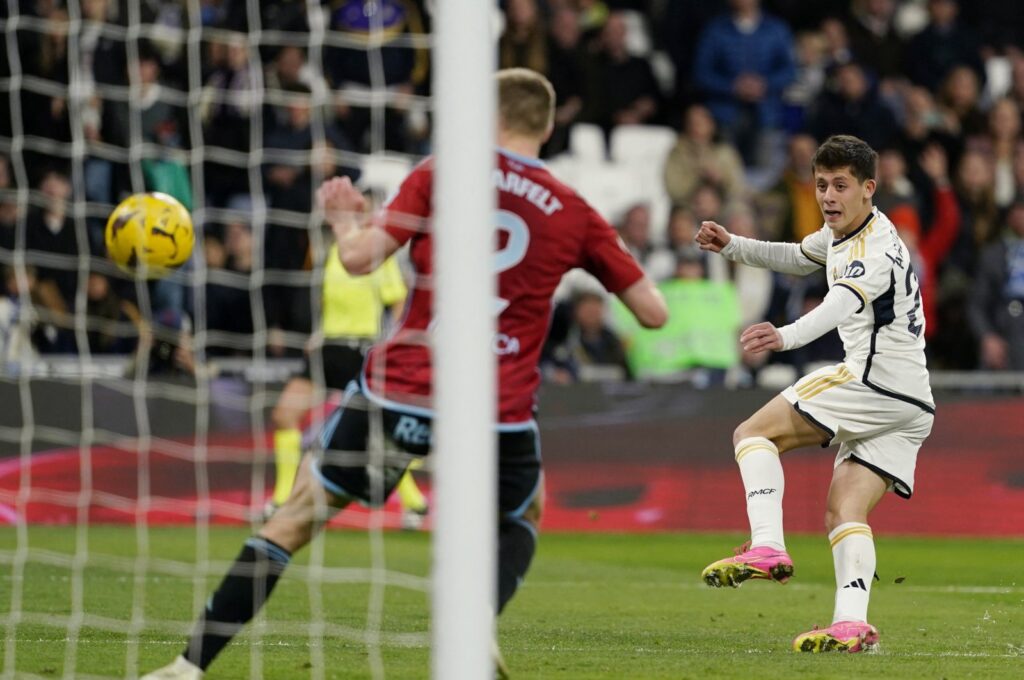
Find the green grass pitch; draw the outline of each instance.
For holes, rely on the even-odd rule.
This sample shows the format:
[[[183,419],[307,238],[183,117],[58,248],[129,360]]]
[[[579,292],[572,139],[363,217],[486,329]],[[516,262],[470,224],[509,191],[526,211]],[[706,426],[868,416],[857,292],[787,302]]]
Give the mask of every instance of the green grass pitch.
[[[740,535],[604,535],[544,534],[529,578],[500,621],[501,646],[515,678],[567,679],[796,677],[817,678],[1019,678],[1024,667],[1024,541],[878,537],[879,579],[873,589],[871,619],[881,631],[881,651],[870,655],[806,655],[790,652],[791,637],[815,624],[829,624],[834,590],[831,556],[824,536],[789,537],[797,573],[788,586],[753,581],[738,589],[709,590],[699,580],[700,569],[741,542]],[[109,556],[134,557],[138,538],[134,528],[93,526],[85,532],[90,558],[79,580],[62,560],[74,554],[76,536],[73,528],[30,527],[31,559],[25,566],[19,592],[24,619],[15,625],[12,618],[14,529],[0,529],[0,610],[3,614],[0,672],[14,670],[14,677],[62,677],[71,659],[77,676],[125,677],[164,664],[178,653],[195,602],[202,602],[220,574],[209,576],[206,593],[193,594],[195,578],[162,570],[131,572],[131,562],[112,561]],[[371,678],[375,668],[389,678],[427,678],[429,665],[427,593],[417,587],[389,586],[382,591],[360,582],[324,583],[319,601],[327,623],[355,633],[376,625],[368,616],[370,598],[383,598],[379,647],[370,647],[355,634],[326,640],[323,649],[311,651],[310,636],[299,627],[309,620],[311,589],[296,573],[284,577],[266,610],[267,634],[242,636],[212,666],[208,678],[247,678],[255,656],[265,678],[307,678],[322,660],[326,678]],[[389,571],[427,578],[430,543],[425,534],[386,533],[383,550]],[[331,531],[322,546],[325,564],[357,570],[368,566],[375,545],[363,531]],[[188,566],[196,557],[196,534],[192,528],[160,528],[149,531],[150,556]],[[210,530],[209,559],[225,562],[234,557],[247,531],[219,528]],[[78,645],[70,653],[63,621],[78,607],[87,615],[77,633]],[[133,646],[124,631],[109,630],[131,625],[134,610],[138,632]],[[12,669],[5,650],[14,645],[16,669]],[[307,563],[308,549],[294,563]]]

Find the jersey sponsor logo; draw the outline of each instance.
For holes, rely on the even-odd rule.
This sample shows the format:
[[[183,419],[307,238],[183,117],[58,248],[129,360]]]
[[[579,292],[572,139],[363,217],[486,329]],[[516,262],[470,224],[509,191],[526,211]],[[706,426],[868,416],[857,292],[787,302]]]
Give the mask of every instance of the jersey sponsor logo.
[[[850,279],[862,277],[866,272],[865,264],[859,260],[854,260],[848,264],[841,277],[838,278],[845,278]]]
[[[756,489],[749,492],[747,496],[748,500],[756,496],[768,496],[776,493],[776,488],[763,488],[761,489]]]
[[[410,416],[401,416],[392,433],[393,440],[419,446],[429,445],[431,437],[431,428],[420,419]]]

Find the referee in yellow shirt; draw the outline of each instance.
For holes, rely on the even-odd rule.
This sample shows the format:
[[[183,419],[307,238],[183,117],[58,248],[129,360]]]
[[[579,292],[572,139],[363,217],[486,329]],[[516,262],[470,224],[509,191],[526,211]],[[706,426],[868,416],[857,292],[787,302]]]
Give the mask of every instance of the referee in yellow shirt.
[[[397,261],[392,257],[370,275],[352,276],[342,266],[335,243],[330,249],[325,262],[322,301],[323,314],[322,381],[316,382],[329,389],[344,390],[352,380],[358,379],[365,352],[380,333],[385,308],[389,308],[394,319],[401,313],[407,290]],[[301,435],[300,424],[303,416],[315,403],[313,368],[307,352],[302,372],[292,377],[286,385],[272,413],[276,472],[275,490],[266,515],[288,499],[301,457]],[[415,528],[427,509],[427,502],[407,471],[397,489],[403,511],[403,525]]]

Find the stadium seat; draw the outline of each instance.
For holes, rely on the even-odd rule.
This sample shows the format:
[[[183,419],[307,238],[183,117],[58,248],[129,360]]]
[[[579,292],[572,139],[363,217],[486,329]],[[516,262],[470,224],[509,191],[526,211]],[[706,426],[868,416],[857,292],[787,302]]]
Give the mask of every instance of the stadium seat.
[[[663,241],[667,238],[668,222],[672,207],[671,200],[661,184],[645,183],[642,188],[643,199],[649,204],[651,219],[651,237],[656,241]]]
[[[364,158],[361,167],[361,174],[357,185],[364,190],[370,190],[383,196],[387,196],[397,189],[412,167],[412,163],[404,157],[387,154],[374,154]]]
[[[568,153],[564,153],[546,160],[545,164],[548,170],[559,180],[571,186],[575,187],[581,164],[578,160]]]
[[[652,217],[652,235],[657,239],[663,238],[666,230],[671,204],[664,185],[663,172],[666,157],[675,144],[677,137],[677,132],[668,127],[627,125],[613,129],[611,139],[611,157],[613,162],[629,171],[639,186],[642,198],[651,207]]]
[[[571,127],[569,143],[570,152],[578,161],[595,162],[605,162],[607,155],[607,151],[604,134],[600,127],[592,124],[578,123]]]
[[[678,136],[677,132],[672,128],[660,126],[622,125],[612,129],[611,140],[611,157],[613,161],[658,168],[659,172],[668,154],[675,144]]]
[[[600,214],[613,223],[618,220],[624,211],[638,202],[647,202],[638,176],[625,166],[620,164],[600,163],[602,164],[580,164],[578,168],[577,187],[580,194],[597,209]]]
[[[652,43],[648,30],[646,17],[640,12],[635,10],[622,10],[622,14],[627,28],[626,39],[626,47],[629,54],[643,57],[651,53]]]
[[[757,375],[757,386],[762,389],[771,390],[780,390],[794,383],[799,377],[799,375],[793,366],[786,364],[771,364],[762,368]]]

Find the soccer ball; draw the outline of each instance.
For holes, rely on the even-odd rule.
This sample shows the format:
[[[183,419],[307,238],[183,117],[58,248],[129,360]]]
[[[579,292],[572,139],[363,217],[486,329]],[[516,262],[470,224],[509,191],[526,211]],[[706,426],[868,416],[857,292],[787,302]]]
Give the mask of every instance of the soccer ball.
[[[186,262],[191,255],[195,241],[195,235],[192,220],[186,208],[172,196],[157,192],[133,194],[119,204],[110,215],[105,230],[105,241],[108,255],[123,271],[148,278],[161,278]]]

